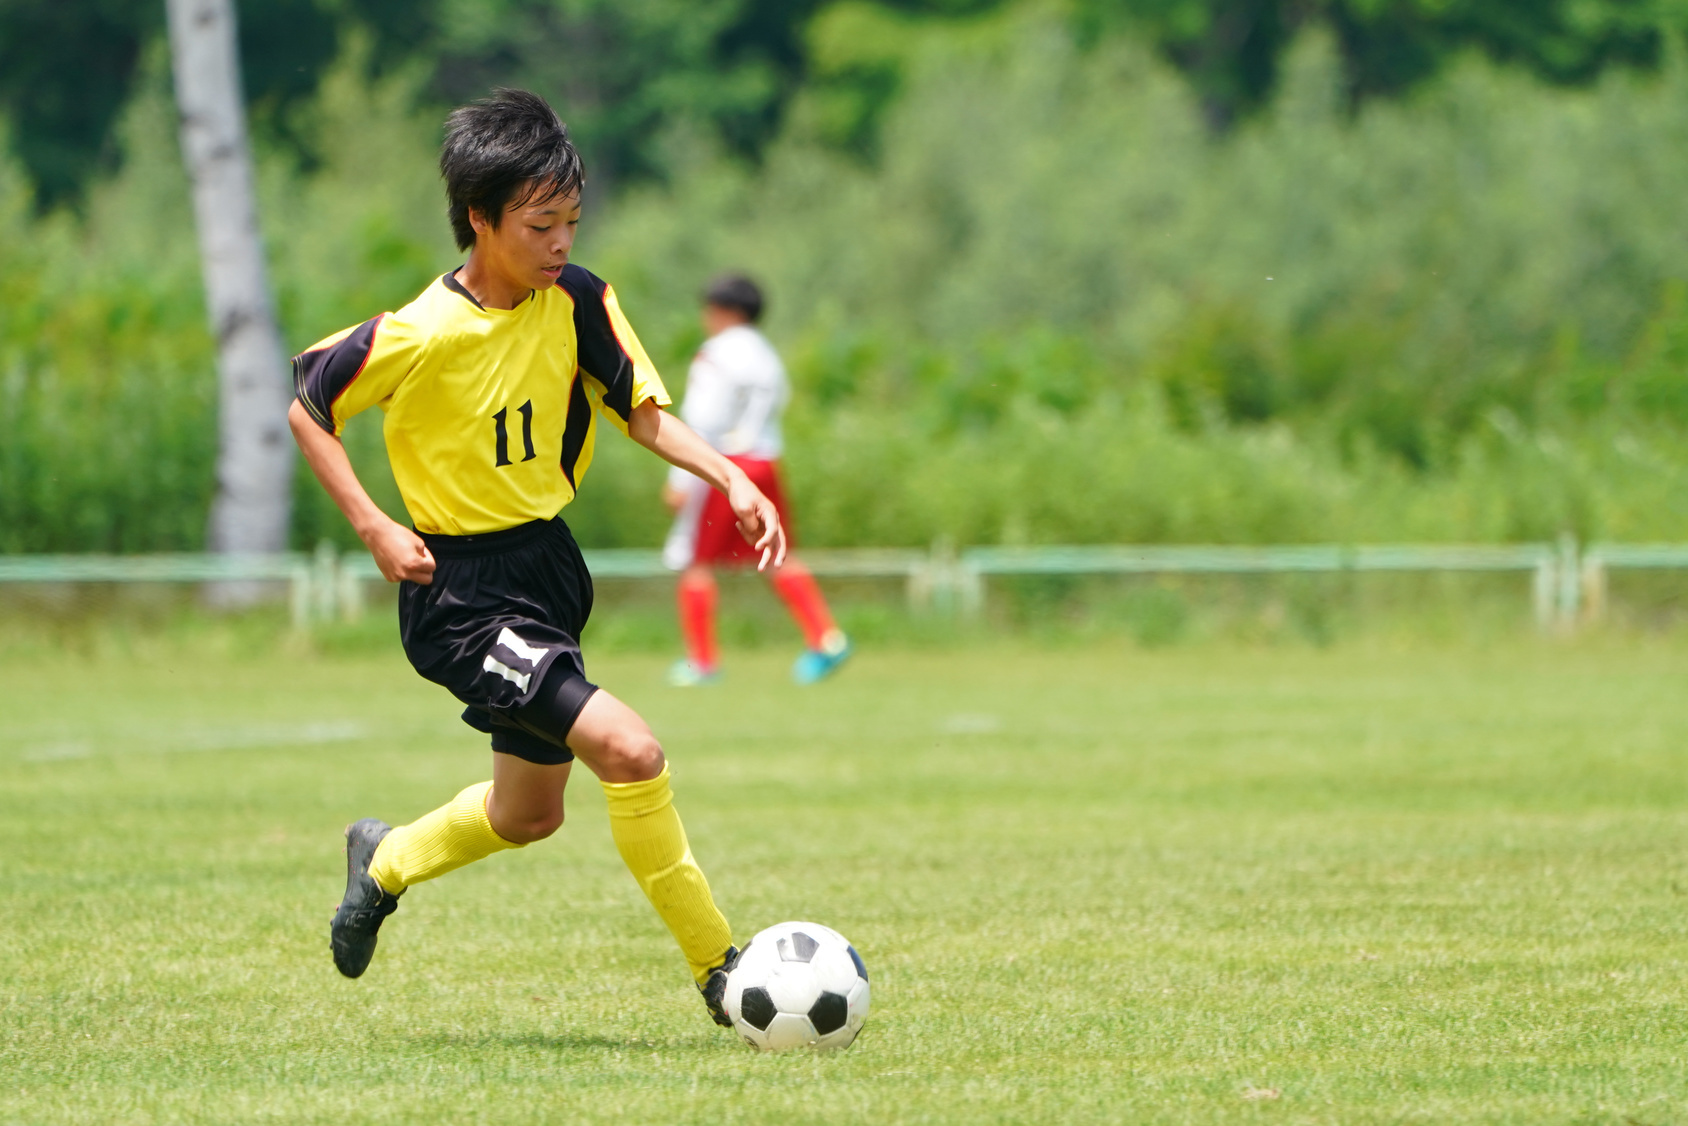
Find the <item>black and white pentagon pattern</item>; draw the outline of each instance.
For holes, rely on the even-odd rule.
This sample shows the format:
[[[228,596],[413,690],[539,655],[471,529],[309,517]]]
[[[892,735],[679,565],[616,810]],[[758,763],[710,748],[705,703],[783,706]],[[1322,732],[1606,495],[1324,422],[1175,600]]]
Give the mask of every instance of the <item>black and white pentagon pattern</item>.
[[[723,1004],[738,1033],[755,1048],[775,1051],[803,1047],[824,1050],[846,1048],[854,1041],[868,1013],[869,991],[864,963],[848,941],[830,928],[811,923],[791,922],[766,929],[747,943],[737,967],[730,976]]]
[[[811,962],[820,947],[820,943],[808,933],[800,930],[776,939],[781,961],[796,962]]]
[[[848,999],[846,995],[825,990],[810,1009],[808,1015],[811,1025],[819,1036],[825,1036],[836,1032],[844,1027],[848,1018]]]
[[[775,1005],[767,990],[759,986],[744,990],[740,1007],[743,1021],[759,1031],[765,1032],[777,1012]]]

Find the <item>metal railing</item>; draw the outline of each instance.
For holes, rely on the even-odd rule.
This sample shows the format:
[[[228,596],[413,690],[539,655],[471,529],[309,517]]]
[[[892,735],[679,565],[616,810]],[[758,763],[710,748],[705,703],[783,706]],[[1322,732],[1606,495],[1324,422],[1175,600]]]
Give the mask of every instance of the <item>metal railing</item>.
[[[1575,577],[1575,543],[1566,540],[1560,544],[1472,545],[1153,546],[1120,545],[1077,547],[971,548],[962,552],[958,561],[958,591],[964,610],[975,610],[983,604],[983,579],[990,575],[1075,574],[1262,574],[1372,572],[1525,572],[1533,576],[1532,599],[1537,622],[1546,628],[1562,617],[1576,618],[1579,589]],[[1568,564],[1573,581],[1562,581]]]
[[[1593,544],[1582,550],[1571,536],[1557,542],[1507,545],[1122,545],[952,548],[939,544],[929,551],[887,548],[819,549],[803,552],[804,562],[821,578],[901,579],[910,605],[977,615],[984,607],[990,578],[1021,575],[1302,574],[1405,572],[1514,572],[1529,576],[1534,618],[1543,629],[1562,629],[1603,614],[1612,569],[1688,569],[1688,544]],[[382,578],[372,559],[360,552],[342,555],[326,543],[317,552],[264,555],[0,555],[0,584],[273,582],[286,585],[294,624],[358,617],[363,612],[365,586]],[[587,566],[598,579],[646,580],[671,577],[657,550],[586,550]]]
[[[1582,553],[1578,572],[1582,618],[1598,621],[1605,616],[1609,598],[1610,572],[1614,570],[1688,569],[1688,544],[1625,544],[1597,543],[1591,545]]]
[[[307,625],[321,608],[312,601],[317,580],[313,564],[320,568],[321,559],[298,553],[252,554],[173,553],[140,555],[64,554],[0,555],[0,584],[162,583],[197,584],[266,582],[287,584],[292,617],[295,625]]]

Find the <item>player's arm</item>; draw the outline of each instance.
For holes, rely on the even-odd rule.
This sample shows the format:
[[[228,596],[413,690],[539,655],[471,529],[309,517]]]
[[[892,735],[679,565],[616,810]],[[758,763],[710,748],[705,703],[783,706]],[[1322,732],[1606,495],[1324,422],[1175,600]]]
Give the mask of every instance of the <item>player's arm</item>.
[[[416,330],[400,318],[383,313],[357,326],[327,337],[293,359],[295,399],[289,410],[289,428],[313,472],[370,551],[386,580],[430,583],[435,562],[417,534],[392,520],[375,505],[357,478],[339,437],[346,420],[392,396],[414,365],[420,345]]]
[[[633,409],[627,423],[629,436],[671,464],[697,476],[724,494],[737,519],[741,533],[762,554],[757,569],[782,566],[786,555],[785,534],[774,506],[737,466],[711,446],[680,419],[663,410],[654,400],[646,400]]]
[[[370,551],[384,577],[392,582],[407,580],[424,585],[430,584],[436,563],[422,540],[412,531],[390,518],[374,503],[358,479],[340,439],[322,428],[310,415],[303,403],[296,398],[290,406],[288,420],[292,433],[309,467]]]
[[[600,409],[616,427],[679,469],[692,473],[725,495],[745,537],[761,554],[758,569],[783,565],[786,553],[785,536],[775,507],[743,473],[684,422],[661,409],[669,398],[636,335],[622,314],[612,289],[590,272],[571,264],[558,281],[574,300],[574,319],[580,369],[598,388]]]

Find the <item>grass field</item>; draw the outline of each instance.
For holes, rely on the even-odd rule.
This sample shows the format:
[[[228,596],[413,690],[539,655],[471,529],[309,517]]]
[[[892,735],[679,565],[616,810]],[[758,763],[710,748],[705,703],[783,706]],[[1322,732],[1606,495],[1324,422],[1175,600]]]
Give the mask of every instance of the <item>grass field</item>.
[[[873,973],[873,1016],[854,1050],[833,1058],[760,1057],[709,1023],[676,951],[614,854],[596,786],[580,771],[560,836],[412,890],[363,980],[340,980],[328,960],[326,922],[340,891],[339,828],[360,814],[404,821],[488,774],[480,739],[392,652],[329,654],[214,632],[99,651],[0,657],[0,1121],[26,1123],[1468,1122],[1657,1124],[1688,1121],[1688,653],[1679,642],[1510,643],[1487,647],[1066,647],[864,652],[837,682],[803,691],[784,683],[785,656],[740,654],[721,689],[685,694],[660,686],[661,658],[629,655],[595,661],[594,675],[646,713],[667,745],[692,841],[741,937],[782,918],[818,918],[852,936]]]

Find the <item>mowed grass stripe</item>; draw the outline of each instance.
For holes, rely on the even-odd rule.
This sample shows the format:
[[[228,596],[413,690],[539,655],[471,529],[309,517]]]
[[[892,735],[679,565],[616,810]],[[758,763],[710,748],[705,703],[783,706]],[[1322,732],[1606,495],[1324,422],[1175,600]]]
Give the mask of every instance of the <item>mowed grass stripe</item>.
[[[1688,908],[1688,711],[1678,647],[1525,644],[1487,649],[1022,649],[1005,640],[1002,650],[863,653],[835,683],[796,690],[776,656],[736,655],[719,690],[685,693],[660,686],[661,661],[626,657],[592,661],[593,676],[647,714],[670,750],[691,839],[741,937],[786,917],[835,924],[862,948],[874,980],[874,1014],[857,1048],[832,1059],[758,1057],[709,1024],[675,950],[614,854],[595,783],[579,770],[560,836],[415,889],[388,925],[375,967],[358,983],[339,980],[326,957],[326,920],[340,891],[338,829],[357,815],[411,818],[487,774],[487,754],[444,693],[417,679],[397,655],[326,657],[282,646],[94,658],[76,677],[21,659],[0,669],[0,1120],[24,1122],[1224,1122],[1667,1122],[1687,1119],[1684,910]],[[87,747],[80,757],[30,758],[50,745]]]

